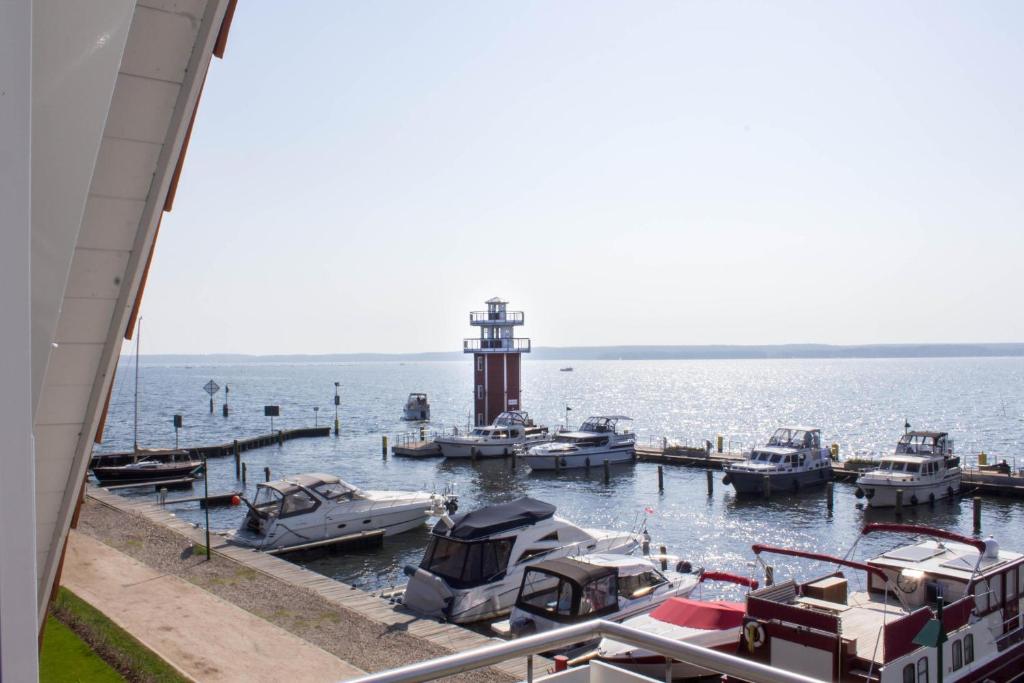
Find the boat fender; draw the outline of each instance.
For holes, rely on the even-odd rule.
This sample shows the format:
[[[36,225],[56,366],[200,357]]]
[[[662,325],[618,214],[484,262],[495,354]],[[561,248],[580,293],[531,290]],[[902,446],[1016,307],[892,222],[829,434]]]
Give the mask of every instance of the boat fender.
[[[955,493],[952,487],[950,486],[951,487],[947,487],[947,494],[949,498],[953,498]]]
[[[458,509],[458,502],[456,497],[450,497],[444,504],[446,509],[450,515],[456,513]]]
[[[795,479],[794,478],[792,485],[792,489],[794,493],[798,493],[800,490],[800,485],[799,480]]]
[[[755,649],[761,646],[765,640],[765,634],[762,625],[756,621],[748,621],[744,628],[744,633],[747,643],[748,652],[753,653]]]
[[[723,478],[722,480],[723,484],[727,486],[731,484],[732,480],[731,475],[727,473]]]
[[[933,492],[929,494],[929,504],[934,504],[936,499],[935,495]]]
[[[477,451],[476,447],[471,447],[470,451],[470,455],[471,459],[475,459],[477,455]]]
[[[858,487],[855,492],[855,497],[859,499],[863,499],[865,496],[864,490],[859,487]]]
[[[875,493],[875,489],[867,489],[866,493],[865,494],[867,499],[870,500],[874,497]]]
[[[916,495],[912,495],[910,501],[912,505],[916,505],[919,503],[919,499]]]
[[[506,458],[509,454],[509,450],[508,448],[504,448],[503,450],[503,454]]]
[[[563,467],[565,467],[567,463],[565,459],[566,458],[561,458],[560,461],[560,465]]]

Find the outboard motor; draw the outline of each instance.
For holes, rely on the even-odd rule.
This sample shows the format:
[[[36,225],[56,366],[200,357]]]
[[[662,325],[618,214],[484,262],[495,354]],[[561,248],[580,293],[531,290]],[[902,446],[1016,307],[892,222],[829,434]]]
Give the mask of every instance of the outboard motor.
[[[441,619],[447,617],[454,594],[443,580],[421,568],[406,565],[403,571],[410,579],[405,591],[404,604],[411,610],[428,617]]]

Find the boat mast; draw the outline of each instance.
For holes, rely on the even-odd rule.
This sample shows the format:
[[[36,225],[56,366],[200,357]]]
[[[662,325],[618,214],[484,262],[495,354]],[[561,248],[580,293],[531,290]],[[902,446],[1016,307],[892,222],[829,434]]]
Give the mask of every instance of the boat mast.
[[[141,340],[141,330],[142,318],[140,317],[138,322],[136,336],[135,365],[134,409],[133,432],[133,440],[134,444],[133,449],[134,453],[138,454],[138,390],[139,368],[139,348]]]

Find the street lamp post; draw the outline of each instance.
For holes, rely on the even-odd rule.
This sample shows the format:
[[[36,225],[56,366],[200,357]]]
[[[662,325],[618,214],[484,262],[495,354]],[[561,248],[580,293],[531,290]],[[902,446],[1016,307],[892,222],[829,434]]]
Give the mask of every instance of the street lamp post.
[[[320,408],[317,406],[313,407],[313,408],[315,419],[315,428],[318,427],[318,412]]]

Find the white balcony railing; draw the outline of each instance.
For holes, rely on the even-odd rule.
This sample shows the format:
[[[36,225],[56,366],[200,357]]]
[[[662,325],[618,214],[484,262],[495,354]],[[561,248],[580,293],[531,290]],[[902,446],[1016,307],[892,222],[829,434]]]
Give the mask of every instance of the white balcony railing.
[[[464,353],[510,353],[514,352],[529,353],[531,350],[531,343],[529,338],[510,338],[484,339],[475,338],[471,339],[464,339]]]

